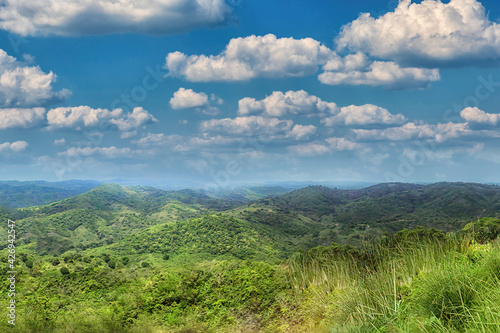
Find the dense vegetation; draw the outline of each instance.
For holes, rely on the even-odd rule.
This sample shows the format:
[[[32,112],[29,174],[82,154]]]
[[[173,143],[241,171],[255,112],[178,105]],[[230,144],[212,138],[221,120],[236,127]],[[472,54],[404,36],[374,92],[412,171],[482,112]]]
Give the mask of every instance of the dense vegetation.
[[[380,185],[361,190],[339,190],[316,186],[249,202],[217,199],[196,191],[163,191],[147,187],[126,187],[118,185],[102,185],[88,192],[43,206],[19,209],[0,209],[0,219],[16,219],[17,319],[15,328],[0,320],[0,331],[37,332],[496,332],[500,318],[500,255],[498,207],[500,187],[486,185],[440,183],[428,186],[405,184]],[[1,243],[0,255],[5,264],[7,258],[7,243]],[[2,291],[7,289],[8,281],[1,278]],[[6,229],[1,225],[2,242],[6,240]],[[4,263],[0,271],[6,277],[8,269]],[[0,298],[5,304],[6,292]]]

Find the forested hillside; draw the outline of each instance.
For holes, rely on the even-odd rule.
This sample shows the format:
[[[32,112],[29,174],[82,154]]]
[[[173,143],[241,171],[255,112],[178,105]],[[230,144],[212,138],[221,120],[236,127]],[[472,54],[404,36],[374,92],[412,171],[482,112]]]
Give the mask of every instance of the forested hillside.
[[[344,190],[314,186],[250,201],[236,198],[220,199],[195,190],[167,191],[147,187],[104,184],[84,193],[44,205],[17,209],[0,208],[0,218],[15,220],[17,280],[18,332],[326,332],[489,331],[500,319],[500,313],[494,305],[500,292],[497,273],[500,254],[497,237],[500,233],[500,186],[464,183],[439,183],[431,185],[382,184],[359,190]],[[7,222],[0,229],[3,261],[7,261]],[[9,269],[4,263],[1,271],[4,276]],[[448,271],[453,271],[457,279],[449,277]],[[3,333],[6,323],[2,322],[0,326]]]

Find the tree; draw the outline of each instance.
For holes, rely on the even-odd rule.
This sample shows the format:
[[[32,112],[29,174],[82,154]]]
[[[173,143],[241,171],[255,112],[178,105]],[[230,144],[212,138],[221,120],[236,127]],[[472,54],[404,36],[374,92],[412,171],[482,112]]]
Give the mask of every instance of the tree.
[[[116,262],[115,260],[111,260],[108,262],[108,266],[112,269],[115,269],[116,267]]]

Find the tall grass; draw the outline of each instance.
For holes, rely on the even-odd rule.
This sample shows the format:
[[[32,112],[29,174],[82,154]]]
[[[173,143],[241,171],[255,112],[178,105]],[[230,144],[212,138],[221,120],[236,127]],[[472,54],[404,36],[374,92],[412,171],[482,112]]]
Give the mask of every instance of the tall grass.
[[[294,315],[301,317],[301,325],[314,332],[500,332],[500,248],[497,243],[478,245],[469,239],[453,234],[437,234],[431,237],[384,237],[365,245],[361,250],[339,246],[325,247],[298,254],[289,263],[289,274],[299,307]]]

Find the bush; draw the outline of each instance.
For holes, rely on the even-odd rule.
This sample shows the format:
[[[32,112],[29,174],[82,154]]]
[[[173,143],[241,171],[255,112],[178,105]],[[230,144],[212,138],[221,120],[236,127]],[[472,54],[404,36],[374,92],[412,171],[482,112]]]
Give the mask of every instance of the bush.
[[[480,221],[468,223],[462,230],[462,234],[469,235],[476,241],[483,244],[498,237],[500,233],[500,220],[496,218],[487,217],[479,220]]]
[[[55,266],[59,265],[60,264],[60,260],[58,258],[54,258],[52,261],[52,265]]]
[[[34,262],[32,258],[29,258],[25,263],[28,268],[32,269],[33,267]]]
[[[66,267],[62,267],[60,270],[61,274],[64,275],[69,275],[70,273],[69,269]]]
[[[108,266],[112,269],[115,269],[116,267],[116,262],[115,260],[111,260],[108,262]]]

